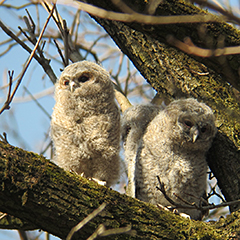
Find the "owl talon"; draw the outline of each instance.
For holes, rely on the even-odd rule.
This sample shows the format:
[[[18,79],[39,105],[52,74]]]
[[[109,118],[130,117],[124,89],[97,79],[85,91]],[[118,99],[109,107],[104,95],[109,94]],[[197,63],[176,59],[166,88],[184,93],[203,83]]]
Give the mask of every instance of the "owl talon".
[[[160,204],[157,204],[157,207],[162,210],[170,211],[170,209],[169,208],[164,206]]]
[[[160,204],[157,204],[157,207],[162,210],[170,211],[177,215],[181,215],[180,216],[188,219],[192,219],[191,218],[188,214],[183,213],[179,213],[179,211],[175,208],[171,207],[173,206],[168,206],[166,207]]]
[[[94,178],[90,178],[88,179],[98,183],[99,185],[106,186],[106,181],[102,181],[98,179]]]

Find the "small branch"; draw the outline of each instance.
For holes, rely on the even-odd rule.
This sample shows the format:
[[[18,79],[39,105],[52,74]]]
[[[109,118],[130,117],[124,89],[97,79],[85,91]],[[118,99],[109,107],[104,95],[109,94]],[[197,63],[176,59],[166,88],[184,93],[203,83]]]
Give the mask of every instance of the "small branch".
[[[67,34],[68,36],[67,40],[68,50],[68,59],[69,59],[73,62],[75,62],[83,60],[83,58],[80,53],[75,47],[69,35],[70,34]],[[66,25],[66,21],[64,24],[64,21],[58,13],[57,10],[57,8],[55,8],[55,13],[54,11],[53,19],[55,22],[60,32],[62,40],[64,41],[64,49],[66,46],[65,41],[66,41],[66,33],[64,33],[66,26],[64,28],[64,25]],[[49,13],[52,9],[52,6],[46,2],[40,2]],[[66,55],[66,50],[65,53]],[[66,60],[66,57],[65,58]]]
[[[106,203],[102,203],[99,207],[90,214],[85,218],[78,224],[74,227],[72,228],[67,237],[66,240],[71,240],[72,237],[74,233],[78,231],[90,221],[95,217],[101,212],[103,211],[107,204]]]
[[[10,101],[11,93],[12,86],[13,78],[14,71],[12,69],[11,73],[10,71],[8,71],[9,79],[9,86],[8,90],[7,101],[5,102],[9,102]]]
[[[13,98],[15,95],[19,86],[20,86],[22,80],[26,72],[29,65],[30,65],[31,61],[34,56],[37,49],[43,36],[43,34],[47,26],[50,19],[55,8],[55,4],[54,3],[52,10],[49,15],[46,21],[40,34],[37,42],[35,46],[30,55],[28,60],[20,77],[16,84],[16,85],[10,97],[8,95],[7,100],[4,104],[4,105],[0,111],[0,114],[5,110],[10,108],[9,104],[12,102]]]
[[[52,94],[53,94],[55,87],[53,86],[40,92],[38,92],[35,94],[34,95],[34,99],[38,99],[49,95]],[[32,97],[28,95],[27,96],[21,97],[19,97],[15,96],[13,100],[13,102],[18,103],[25,103],[31,101],[32,101]],[[0,98],[0,103],[4,102],[3,98]]]
[[[81,11],[82,10],[78,9],[76,14],[75,17],[73,25],[74,24],[76,23],[76,29],[75,33],[74,46],[76,46],[77,41],[78,37],[78,33],[80,24],[80,20],[78,19],[80,19],[80,15]],[[71,32],[73,36],[74,31],[73,33],[74,28],[72,28],[72,32]]]
[[[66,20],[63,20],[63,36],[64,48],[65,62],[64,60],[65,67],[68,66],[69,62],[69,45],[68,41],[69,37],[69,32],[67,26]]]
[[[106,230],[99,235],[100,236],[102,237],[105,236],[120,234],[127,233],[132,233],[136,232],[131,230],[131,226],[126,226],[128,227],[117,228]]]
[[[134,235],[135,231],[133,230],[131,230],[131,226],[124,227],[120,228],[117,228],[106,230],[105,226],[102,224],[100,224],[96,231],[86,240],[93,240],[97,238],[98,237],[103,237],[112,235],[128,233],[129,234]]]
[[[135,12],[131,9],[131,13],[119,13],[111,11],[108,11],[104,9],[85,3],[78,1],[77,2],[82,10],[89,13],[90,14],[101,18],[118,21],[125,22],[137,22],[141,23],[154,25],[157,24],[166,24],[187,23],[194,23],[219,22],[220,20],[219,18],[213,15],[207,14],[188,15],[166,16],[154,16],[150,15],[142,14]]]
[[[240,25],[240,18],[236,16],[230,11],[226,10],[221,7],[211,3],[205,0],[193,0],[192,2],[199,4],[203,6],[205,6],[218,12],[222,14],[228,18],[229,20],[233,20],[234,21],[239,25]]]
[[[134,235],[135,231],[133,230],[131,230],[131,226],[129,226],[121,228],[117,228],[106,230],[105,226],[102,224],[100,224],[96,231],[86,240],[93,240],[97,238],[98,237],[104,237],[112,235],[127,233],[133,235]]]
[[[8,71],[9,76],[9,80],[8,93],[6,101],[5,101],[3,106],[1,110],[0,109],[0,114],[5,110],[9,110],[10,108],[9,103],[10,105],[11,99],[11,94],[12,84],[14,71]]]
[[[29,240],[25,231],[23,230],[18,230],[18,235],[19,233],[20,240]]]
[[[202,202],[201,200],[199,205],[198,205],[194,203],[190,203],[182,198],[175,194],[180,200],[187,204],[188,205],[182,205],[177,203],[170,198],[167,194],[165,190],[165,186],[163,182],[162,183],[160,179],[158,175],[157,177],[160,187],[156,186],[157,189],[162,192],[162,193],[168,202],[173,205],[173,207],[177,208],[186,209],[196,209],[202,211],[204,211],[218,208],[227,206],[234,205],[240,203],[240,199],[234,201],[226,202],[216,205],[212,203],[207,206],[201,206],[201,202]]]
[[[84,55],[84,59],[86,59],[89,53],[92,54],[92,55],[95,59],[96,62],[99,62],[99,59],[98,59],[96,54],[92,51],[93,47],[98,43],[100,39],[105,38],[109,35],[108,34],[105,34],[101,35],[93,42],[91,46],[87,48],[82,46],[81,45],[81,49],[85,50],[87,52],[85,56]],[[80,46],[79,43],[78,46]]]
[[[165,188],[165,184],[162,182],[161,181],[158,175],[157,177],[159,184],[160,187],[156,186],[157,190],[161,191],[164,196],[168,202],[176,207],[182,206],[182,205],[175,203],[167,194]]]
[[[62,53],[61,49],[58,44],[56,40],[55,39],[53,40],[55,45],[57,48],[57,50],[60,56],[65,67],[67,66],[65,62],[65,59]]]
[[[3,137],[0,133],[0,139],[5,143],[9,144],[8,139],[7,141],[7,136],[6,132],[3,132]],[[1,220],[1,216],[0,218]]]
[[[37,105],[45,114],[50,120],[51,118],[51,116],[43,107],[31,93],[25,86],[23,87],[26,92],[28,93],[31,98]]]
[[[34,57],[42,67],[53,83],[55,83],[57,78],[49,64],[50,61],[44,58],[39,57],[34,51]],[[10,32],[9,28],[4,25],[3,22],[0,21],[0,26],[5,33],[12,39],[16,41],[21,47],[31,54],[32,52],[32,51],[24,42],[19,39],[17,35],[15,35],[11,30]]]
[[[0,220],[4,218],[6,215],[7,217],[7,213],[0,213],[3,215],[0,216]]]
[[[189,37],[185,38],[184,42],[182,42],[172,36],[168,36],[167,38],[167,42],[172,45],[178,48],[188,54],[191,54],[197,56],[206,58],[211,57],[216,57],[228,55],[240,54],[240,46],[226,47],[214,49],[213,50],[209,49],[205,49],[195,46]]]
[[[2,7],[10,8],[11,9],[12,8],[18,10],[28,7],[29,6],[36,5],[39,3],[35,3],[31,1],[30,3],[27,3],[20,6],[15,6],[8,4],[1,4]]]

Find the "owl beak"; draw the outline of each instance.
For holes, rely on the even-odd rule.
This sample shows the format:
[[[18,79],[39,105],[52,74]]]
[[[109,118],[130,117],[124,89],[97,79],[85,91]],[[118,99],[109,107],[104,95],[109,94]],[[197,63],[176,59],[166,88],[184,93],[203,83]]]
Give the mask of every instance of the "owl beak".
[[[70,84],[70,89],[72,93],[74,90],[74,85],[76,84],[72,81],[73,82],[70,82],[69,86]]]
[[[199,135],[199,130],[197,129],[195,130],[194,131],[192,137],[193,144],[195,141],[196,141]]]

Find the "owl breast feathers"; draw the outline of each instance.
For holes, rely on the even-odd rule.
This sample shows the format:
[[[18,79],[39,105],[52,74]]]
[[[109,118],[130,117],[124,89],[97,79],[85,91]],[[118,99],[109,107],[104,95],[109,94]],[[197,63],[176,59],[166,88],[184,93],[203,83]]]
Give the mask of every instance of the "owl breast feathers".
[[[55,155],[54,159],[58,165],[66,170],[75,172],[89,178],[95,178],[102,181],[106,181],[108,186],[114,183],[118,180],[120,167],[119,153],[120,147],[120,113],[114,99],[114,89],[108,73],[101,67],[97,64],[87,61],[82,61],[70,65],[65,68],[56,84],[55,93],[55,97],[56,103],[53,111],[51,123],[51,137],[53,141],[55,150]]]
[[[215,120],[211,109],[203,103],[199,103],[196,99],[189,98],[184,100],[177,100],[168,105],[164,110],[157,106],[152,105],[138,106],[128,109],[124,114],[122,124],[122,132],[124,143],[125,155],[128,165],[129,184],[128,189],[129,196],[135,197],[143,201],[167,206],[171,205],[165,198],[161,192],[156,189],[158,185],[157,175],[165,185],[165,189],[169,197],[178,203],[182,203],[176,195],[190,202],[200,203],[200,198],[205,195],[206,189],[207,172],[206,153],[210,147],[213,139],[216,133]],[[202,219],[202,213],[195,209],[177,209],[181,212],[187,213],[194,219]],[[136,137],[136,133],[141,135]],[[148,111],[152,112],[149,115]]]

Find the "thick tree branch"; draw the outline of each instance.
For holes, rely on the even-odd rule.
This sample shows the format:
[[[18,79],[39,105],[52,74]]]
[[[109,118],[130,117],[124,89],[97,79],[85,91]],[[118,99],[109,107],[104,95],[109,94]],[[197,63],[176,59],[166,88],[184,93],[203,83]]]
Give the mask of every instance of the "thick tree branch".
[[[226,236],[238,236],[240,229],[239,225],[235,226],[234,231],[229,231],[228,226],[233,227],[235,222],[237,225],[240,213],[236,212],[226,218],[212,225],[199,221],[192,221],[188,219],[182,218],[167,211],[160,210],[155,206],[140,201],[119,193],[73,174],[66,172],[47,160],[42,156],[13,147],[0,141],[0,211],[9,214],[0,220],[0,228],[29,229],[38,228],[64,239],[73,227],[75,226],[104,202],[107,204],[106,208],[84,227],[73,235],[73,239],[87,239],[97,228],[100,224],[104,224],[108,229],[131,226],[136,235],[132,236],[126,234],[109,236],[109,239],[178,239],[199,236],[199,239],[227,239]]]

